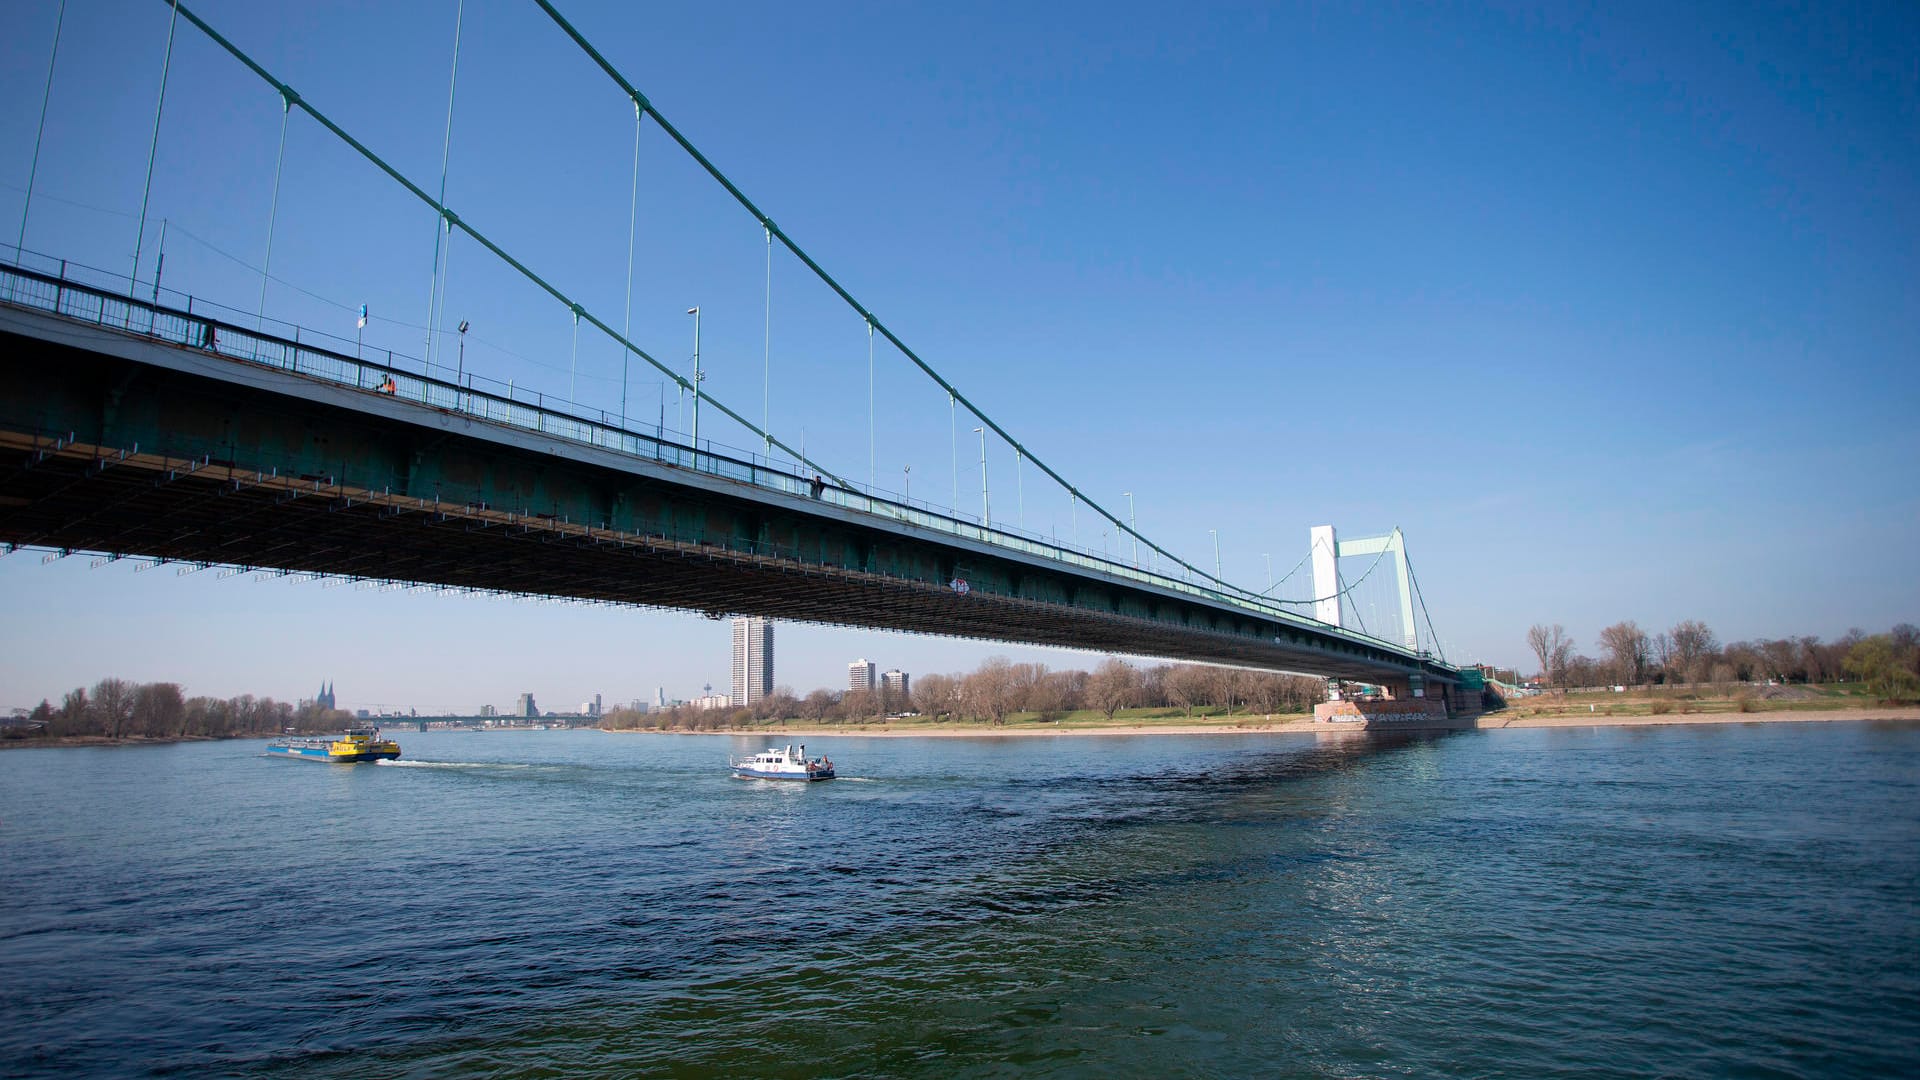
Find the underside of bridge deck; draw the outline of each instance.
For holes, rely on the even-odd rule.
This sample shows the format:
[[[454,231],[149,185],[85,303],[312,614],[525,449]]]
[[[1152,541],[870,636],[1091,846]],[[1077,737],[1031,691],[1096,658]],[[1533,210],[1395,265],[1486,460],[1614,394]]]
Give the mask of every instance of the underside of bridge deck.
[[[0,331],[0,544],[426,585],[918,632],[1296,671],[1374,681],[1422,670],[1443,681],[1446,671],[1372,645],[1236,608],[916,530],[654,463],[579,454],[443,411],[265,370],[228,380],[169,364],[179,348],[140,340],[115,354],[26,334]]]

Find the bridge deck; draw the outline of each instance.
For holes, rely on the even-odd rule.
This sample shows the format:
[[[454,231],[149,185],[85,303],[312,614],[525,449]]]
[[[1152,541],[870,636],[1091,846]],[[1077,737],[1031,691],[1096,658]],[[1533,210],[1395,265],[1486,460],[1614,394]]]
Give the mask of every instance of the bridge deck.
[[[6,382],[0,397],[0,542],[372,579],[943,634],[1310,672],[1374,681],[1420,672],[1443,684],[1453,670],[1379,642],[1211,590],[1103,560],[1060,558],[1027,541],[947,518],[839,488],[816,502],[794,474],[656,442],[652,457],[602,445],[590,421],[573,418],[556,433],[544,415],[522,425],[450,408],[487,395],[60,281],[46,303],[0,303]],[[372,392],[384,373],[407,380],[419,400]],[[974,583],[964,594],[948,586],[958,576]],[[263,347],[282,364],[255,361]]]

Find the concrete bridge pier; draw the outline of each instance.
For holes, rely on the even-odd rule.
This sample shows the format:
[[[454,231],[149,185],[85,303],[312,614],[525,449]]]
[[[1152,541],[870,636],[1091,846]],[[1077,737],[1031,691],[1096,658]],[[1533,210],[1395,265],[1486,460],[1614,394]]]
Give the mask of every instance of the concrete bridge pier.
[[[1451,683],[1437,682],[1429,687],[1425,674],[1414,673],[1400,678],[1389,678],[1373,684],[1379,692],[1379,697],[1359,698],[1344,690],[1338,680],[1329,680],[1329,701],[1315,706],[1315,721],[1332,725],[1352,725],[1367,729],[1384,728],[1447,728],[1471,726],[1470,716],[1477,715],[1478,709],[1455,708],[1455,688]]]

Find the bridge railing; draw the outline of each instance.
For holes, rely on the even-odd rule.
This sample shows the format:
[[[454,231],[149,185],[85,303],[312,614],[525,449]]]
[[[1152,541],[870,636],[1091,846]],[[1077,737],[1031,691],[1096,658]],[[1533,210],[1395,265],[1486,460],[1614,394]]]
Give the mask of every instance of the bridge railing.
[[[113,273],[21,250],[12,264],[0,260],[0,301],[93,323],[363,391],[381,393],[488,422],[647,459],[791,495],[812,495],[812,477],[758,454],[704,439],[698,447],[668,437],[681,435],[658,424],[650,434],[598,410],[597,418],[575,403],[397,353],[230,308]],[[831,483],[813,497],[831,505],[1232,607],[1240,611],[1409,656],[1405,646],[1307,618],[1260,594],[1209,587],[1005,527],[974,522],[932,506]]]

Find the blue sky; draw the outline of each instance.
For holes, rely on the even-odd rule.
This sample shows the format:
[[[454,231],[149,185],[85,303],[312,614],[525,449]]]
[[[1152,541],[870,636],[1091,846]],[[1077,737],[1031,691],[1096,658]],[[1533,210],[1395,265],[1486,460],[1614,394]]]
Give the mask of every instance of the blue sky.
[[[1605,624],[1705,619],[1727,640],[1920,622],[1920,375],[1920,17],[1910,5],[1281,6],[975,5],[624,5],[573,1],[562,8],[740,186],[904,339],[1047,461],[1118,511],[1133,490],[1142,531],[1204,565],[1217,529],[1227,576],[1255,587],[1305,554],[1309,526],[1330,522],[1354,537],[1403,527],[1440,642],[1452,658],[1526,664],[1525,627],[1559,621],[1589,649]],[[24,552],[0,560],[0,606],[36,617],[8,620],[0,705],[28,704],[106,674],[183,680],[194,693],[299,695],[331,676],[345,704],[468,709],[531,689],[547,704],[694,692],[726,675],[727,627],[692,616],[146,571]],[[788,256],[774,258],[770,341],[761,229],[649,124],[641,135],[632,337],[673,364],[692,350],[686,307],[701,304],[709,391],[773,429],[854,478],[869,473],[865,328]],[[615,326],[625,317],[632,108],[531,2],[470,0],[465,14],[447,186],[449,205]],[[25,247],[123,273],[130,264],[168,16],[164,3],[73,0],[66,14]],[[159,218],[168,220],[166,284],[250,312],[258,302],[281,109],[275,93],[183,23],[175,46],[141,274],[151,276]],[[370,345],[421,352],[435,228],[430,213],[297,112],[288,128],[267,314],[349,337],[359,303],[373,310]],[[194,9],[411,178],[438,186],[455,2],[262,5],[204,0]],[[584,332],[570,381],[571,322],[561,307],[458,239],[449,257],[446,321],[472,320],[466,363],[485,375],[618,410],[620,350]],[[974,510],[980,450],[962,416],[957,484],[943,394],[884,348],[876,360],[875,480]],[[57,4],[25,0],[0,8],[0,230],[18,231]],[[964,669],[994,651],[1070,664],[1084,657],[914,637],[786,626],[779,637],[779,681],[801,688],[838,683],[855,655],[916,671]],[[995,517],[1070,537],[1072,508],[994,442],[987,449]],[[634,373],[628,413],[659,417],[658,377]],[[702,435],[747,445],[708,414]]]

